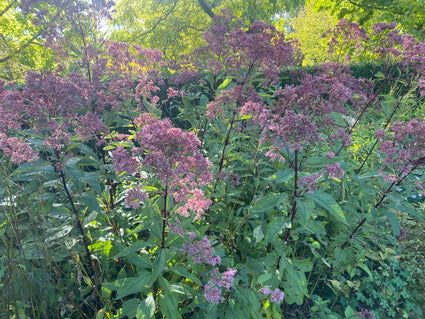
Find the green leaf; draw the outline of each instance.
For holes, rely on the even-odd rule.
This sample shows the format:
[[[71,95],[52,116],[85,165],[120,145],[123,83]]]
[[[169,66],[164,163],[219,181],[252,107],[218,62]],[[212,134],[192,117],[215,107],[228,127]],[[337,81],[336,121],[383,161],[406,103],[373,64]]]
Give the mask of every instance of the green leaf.
[[[293,169],[287,168],[283,169],[285,170],[278,170],[272,175],[264,180],[274,182],[279,184],[281,183],[284,183],[288,181],[293,178],[295,174]]]
[[[287,218],[283,217],[275,217],[267,226],[265,238],[266,242],[271,243],[273,243],[276,239],[277,235],[282,232],[282,230],[290,227],[291,223]]]
[[[366,272],[371,280],[373,280],[373,276],[372,273],[367,265],[363,263],[359,263],[358,266],[360,268]]]
[[[123,317],[130,318],[135,318],[136,316],[137,311],[138,307],[141,302],[139,299],[133,298],[129,300],[128,300],[122,304],[122,307],[121,312],[118,318],[125,318]]]
[[[206,107],[209,102],[209,99],[205,94],[201,94],[199,101],[200,106]]]
[[[91,252],[96,253],[100,253],[105,256],[109,257],[110,251],[113,247],[110,240],[105,241],[97,240],[96,242],[92,244],[88,247]]]
[[[389,210],[386,210],[384,213],[390,222],[392,227],[394,236],[400,236],[400,224],[399,219],[394,213]]]
[[[284,256],[282,256],[279,267],[280,271],[284,271],[285,275],[284,276],[285,280],[282,284],[285,292],[285,301],[289,304],[295,303],[298,305],[302,304],[305,296],[308,296],[307,285],[307,281],[304,272],[299,270],[296,270],[292,262]]]
[[[160,278],[159,276],[159,283],[165,294],[161,294],[159,297],[159,301],[160,309],[163,315],[167,318],[174,319],[178,319],[179,317],[178,305],[178,301],[176,297],[170,290],[169,285],[167,280],[161,276]]]
[[[154,317],[155,309],[155,301],[152,294],[144,300],[139,304],[135,315],[136,319],[146,319]]]
[[[162,249],[159,249],[156,258],[153,263],[153,272],[151,280],[151,284],[153,284],[156,279],[163,273],[166,268],[167,263],[168,259],[168,250],[164,248],[160,248]]]
[[[307,198],[300,198],[296,197],[295,200],[297,204],[297,214],[300,218],[300,225],[305,226],[308,222],[309,221],[314,209],[315,205],[313,201],[311,199]]]
[[[169,270],[178,274],[179,275],[184,277],[201,286],[203,285],[200,279],[193,274],[194,273],[189,273],[183,266],[179,265],[171,268]]]
[[[150,290],[151,285],[149,283],[151,279],[152,274],[146,271],[140,271],[137,277],[130,277],[118,279],[112,282],[104,282],[103,285],[106,288],[117,292],[116,300],[123,298],[130,295],[142,292],[146,290]]]
[[[123,249],[118,253],[111,258],[115,258],[114,259],[126,256],[145,247],[152,246],[156,245],[155,244],[155,243],[148,242],[140,240],[133,243],[129,246]]]
[[[272,276],[272,274],[270,273],[266,273],[261,275],[258,277],[258,283],[262,285],[263,285],[270,280],[271,280]]]
[[[98,200],[97,201],[97,196],[91,192],[83,192],[80,197],[79,200],[84,204],[92,211],[100,212],[101,211]]]
[[[326,193],[319,190],[315,190],[313,194],[305,194],[305,197],[310,199],[312,200],[326,210],[337,220],[345,224],[346,225],[348,225],[344,214],[341,208],[338,204],[334,199],[333,197]]]
[[[254,238],[256,239],[255,243],[257,244],[257,243],[261,242],[261,241],[264,237],[264,235],[262,229],[262,225],[260,225],[256,227],[253,232]]]
[[[284,200],[286,199],[287,195],[286,193],[282,193],[278,194],[269,194],[261,198],[256,202],[254,206],[250,208],[251,212],[257,213],[261,212],[265,212],[275,207],[279,204]]]
[[[232,80],[231,78],[227,78],[222,82],[224,83],[221,83],[217,89],[217,91],[219,91],[225,89],[229,84],[230,82],[231,84]]]

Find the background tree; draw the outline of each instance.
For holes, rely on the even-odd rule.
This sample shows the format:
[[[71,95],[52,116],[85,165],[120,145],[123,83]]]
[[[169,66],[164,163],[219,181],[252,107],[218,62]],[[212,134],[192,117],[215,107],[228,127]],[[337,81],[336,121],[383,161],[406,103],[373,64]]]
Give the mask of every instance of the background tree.
[[[328,49],[328,41],[330,40],[323,36],[329,29],[334,27],[337,21],[335,17],[331,15],[328,10],[317,11],[313,10],[311,3],[308,3],[298,15],[290,20],[290,26],[293,31],[288,36],[292,39],[297,39],[299,43],[299,48],[304,56],[303,65],[309,66],[323,62],[329,58]]]
[[[242,0],[235,1],[225,0],[214,1],[194,0],[170,0],[162,1],[146,0],[142,1],[130,0],[122,0],[116,3],[111,39],[115,41],[123,41],[129,43],[158,48],[163,52],[164,58],[176,58],[182,54],[190,52],[204,42],[200,36],[211,25],[213,16],[223,10],[229,10],[242,20],[244,26],[247,30],[255,20],[261,20],[267,23],[280,24],[283,19],[301,8],[304,2],[303,0],[270,0],[266,1]]]
[[[49,23],[54,15],[53,11],[40,9],[31,13],[27,10],[33,5],[28,0],[26,3],[16,0],[8,0],[0,2],[0,78],[8,80],[19,80],[23,78],[26,71],[30,69],[45,68],[52,68],[52,54],[44,49],[44,41]]]
[[[424,2],[421,0],[410,0],[406,1],[390,0],[316,0],[314,3],[315,8],[319,10],[325,9],[330,10],[339,18],[347,18],[351,20],[359,22],[361,25],[370,26],[374,23],[379,22],[390,22],[394,21],[399,23],[402,30],[406,33],[412,34],[419,39],[425,39],[425,19]]]

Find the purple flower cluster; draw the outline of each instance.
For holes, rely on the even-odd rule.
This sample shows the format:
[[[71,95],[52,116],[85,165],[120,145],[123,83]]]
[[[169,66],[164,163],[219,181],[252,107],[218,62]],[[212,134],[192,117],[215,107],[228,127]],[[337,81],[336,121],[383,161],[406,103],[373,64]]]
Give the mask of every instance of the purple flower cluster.
[[[211,164],[200,152],[200,141],[193,132],[186,132],[178,128],[173,127],[169,119],[160,120],[147,113],[136,119],[135,123],[138,127],[134,140],[139,144],[131,149],[131,156],[123,146],[119,146],[111,153],[115,171],[120,174],[124,172],[131,175],[141,170],[148,171],[161,181],[167,195],[171,195],[176,203],[181,206],[176,210],[181,216],[189,217],[191,212],[196,213],[195,218],[200,219],[203,212],[208,209],[211,204],[211,200],[206,198],[203,192],[199,187],[212,182]]]
[[[356,313],[356,316],[362,319],[375,319],[375,318],[371,312],[368,310],[363,308],[362,307],[361,312]]]
[[[418,160],[425,156],[425,150],[423,146],[425,145],[425,120],[421,118],[417,118],[406,123],[398,122],[394,123],[387,131],[381,130],[376,131],[375,134],[380,142],[380,150],[384,155],[383,165],[384,163],[391,172],[383,174],[385,179],[392,182],[398,179],[402,179],[423,163]]]
[[[128,190],[127,195],[124,202],[126,207],[136,209],[140,207],[142,202],[147,198],[147,196],[146,192],[142,189],[142,185],[138,185],[131,188]]]
[[[206,236],[199,241],[195,241],[195,234],[191,233],[189,236],[189,242],[186,242],[183,246],[183,251],[188,253],[188,254],[193,260],[195,264],[209,264],[213,266],[216,265],[220,265],[221,261],[220,256],[214,256],[214,248],[212,247],[210,242]]]
[[[265,84],[270,83],[274,84],[278,81],[281,67],[291,65],[295,62],[296,53],[293,46],[294,42],[287,41],[282,32],[276,30],[274,26],[258,21],[254,23],[248,32],[243,31],[241,22],[233,15],[228,11],[222,11],[222,15],[216,15],[213,19],[213,24],[209,30],[202,35],[207,44],[199,48],[182,63],[180,65],[180,71],[176,82],[189,79],[196,74],[194,69],[200,69],[202,65],[198,62],[200,57],[206,60],[209,69],[213,74],[217,74],[222,71],[226,71],[235,77],[237,82],[243,84],[247,83],[258,70],[265,76]],[[242,69],[251,71],[247,73],[240,72]]]
[[[8,156],[9,156],[12,163],[19,164],[26,162],[31,162],[37,159],[38,155],[34,152],[30,145],[14,137],[7,137],[4,133],[0,133],[0,149]]]
[[[211,275],[211,280],[205,285],[204,290],[204,296],[207,301],[213,304],[217,304],[225,300],[223,296],[223,288],[228,292],[230,292],[232,285],[233,287],[234,277],[237,271],[231,268],[227,268],[227,270],[220,276],[218,268],[214,268]]]
[[[283,300],[285,295],[284,292],[282,292],[277,288],[271,292],[270,287],[264,287],[262,288],[261,288],[260,292],[265,295],[270,295],[270,301],[274,303],[281,303]]]
[[[326,37],[330,36],[331,38],[328,44],[329,48],[328,53],[336,53],[336,62],[342,62],[343,59],[346,59],[346,56],[342,56],[341,54],[346,52],[351,49],[354,49],[359,54],[363,46],[363,41],[367,42],[370,38],[367,34],[365,29],[359,26],[359,23],[351,22],[347,19],[341,19],[333,29],[329,29],[322,37],[326,38]]]

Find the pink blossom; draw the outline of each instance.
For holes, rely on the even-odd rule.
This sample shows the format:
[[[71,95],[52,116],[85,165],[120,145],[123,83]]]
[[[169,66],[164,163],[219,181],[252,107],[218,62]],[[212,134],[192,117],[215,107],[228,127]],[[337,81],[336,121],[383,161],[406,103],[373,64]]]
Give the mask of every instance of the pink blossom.
[[[7,137],[4,133],[0,133],[0,149],[8,156],[10,156],[11,163],[20,164],[26,162],[30,162],[34,161],[39,158],[34,152],[30,145],[14,137]]]
[[[140,207],[142,202],[147,198],[147,196],[146,192],[142,190],[142,185],[138,185],[128,190],[127,195],[125,199],[125,205],[126,207],[136,209]]]
[[[269,287],[265,287],[261,288],[260,292],[263,294],[268,295],[272,292],[271,291]]]
[[[299,186],[307,190],[306,192],[309,193],[313,193],[313,191],[317,188],[318,180],[320,177],[321,176],[317,173],[313,173],[313,174],[302,177],[298,182],[299,182]]]
[[[334,179],[341,179],[341,178],[343,175],[344,171],[341,169],[340,164],[341,163],[332,163],[334,164],[326,165],[325,166],[325,171],[329,176],[329,178]]]
[[[113,163],[114,163],[114,170],[120,174],[124,172],[125,172],[130,175],[134,174],[136,172],[136,168],[138,165],[138,161],[134,158],[130,157],[130,156],[123,146],[119,146],[118,148],[113,151],[111,155]]]
[[[282,292],[277,288],[272,292],[271,291],[270,298],[271,302],[278,303],[282,302],[284,298],[284,293]]]

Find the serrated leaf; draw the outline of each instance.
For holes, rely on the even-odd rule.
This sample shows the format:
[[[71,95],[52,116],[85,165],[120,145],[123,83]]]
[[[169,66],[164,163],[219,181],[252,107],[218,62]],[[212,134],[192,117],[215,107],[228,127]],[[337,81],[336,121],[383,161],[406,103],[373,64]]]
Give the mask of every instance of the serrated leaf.
[[[166,319],[167,318],[173,319],[177,319],[179,318],[178,303],[177,299],[173,294],[169,293],[170,294],[161,294],[159,297],[159,304],[162,315],[164,315]]]
[[[122,307],[121,312],[118,318],[125,318],[123,317],[130,318],[135,318],[136,316],[137,310],[139,305],[141,301],[139,299],[133,298],[129,300],[128,300],[122,304]]]
[[[272,175],[265,179],[267,181],[271,181],[277,183],[283,183],[288,181],[293,178],[295,174],[293,169],[287,168],[283,169],[285,170],[278,170]]]
[[[193,274],[188,272],[183,266],[179,265],[180,266],[175,266],[169,269],[169,270],[178,274],[184,277],[201,286],[203,285],[200,279],[198,278]]]
[[[400,225],[399,218],[392,212],[388,210],[387,209],[384,213],[390,222],[392,227],[394,236],[398,237],[399,235],[400,237]]]
[[[232,79],[230,78],[226,78],[219,86],[217,89],[217,91],[219,91],[225,89],[232,81]]]
[[[260,225],[256,227],[253,232],[254,238],[256,239],[255,243],[257,244],[257,243],[261,242],[261,241],[264,237],[264,235],[262,229],[262,225]]]
[[[267,225],[265,237],[266,242],[271,243],[273,243],[276,239],[276,238],[280,232],[281,233],[283,229],[290,228],[288,227],[292,224],[291,223],[287,218],[281,217],[276,217]]]
[[[262,285],[269,281],[270,279],[271,281],[272,275],[271,273],[266,273],[261,275],[258,278],[258,283]]]
[[[296,270],[291,261],[286,259],[286,257],[282,256],[281,261],[280,270],[284,269],[285,274],[284,279],[283,286],[285,293],[285,301],[289,304],[295,303],[298,305],[302,304],[305,296],[308,296],[307,285],[307,281],[304,272]]]
[[[297,215],[299,215],[300,219],[300,225],[305,226],[308,222],[309,221],[314,209],[315,205],[313,201],[307,198],[300,198],[296,197],[295,200],[297,204]]]
[[[344,214],[341,208],[336,201],[335,201],[333,197],[326,193],[319,190],[315,190],[313,194],[305,194],[305,197],[309,198],[326,210],[337,220],[345,224],[346,225],[348,225]]]
[[[140,240],[133,243],[129,246],[123,249],[118,253],[111,258],[115,258],[114,259],[126,256],[132,253],[141,249],[142,248],[155,245],[155,243],[148,242]]]
[[[151,280],[151,284],[163,273],[165,269],[167,264],[168,250],[163,248],[161,248],[160,250],[159,248],[156,258],[153,263],[153,272]]]
[[[200,106],[206,107],[209,102],[209,99],[205,94],[201,94],[199,102]]]
[[[103,285],[106,288],[117,292],[116,300],[123,298],[132,294],[139,293],[146,289],[150,289],[148,288],[152,286],[149,284],[152,274],[146,271],[141,271],[143,272],[139,272],[138,277],[130,277],[118,279],[112,282],[104,282]]]
[[[284,200],[286,199],[287,195],[286,193],[283,193],[279,194],[269,194],[261,198],[256,202],[254,206],[250,208],[251,212],[257,213],[260,212],[265,212],[275,207],[279,204]]]
[[[96,253],[100,253],[104,255],[105,256],[109,257],[110,250],[111,250],[113,246],[112,245],[110,240],[104,241],[99,240],[94,243],[90,245],[88,247],[91,252]]]
[[[155,301],[153,297],[153,295],[150,295],[138,305],[136,313],[136,319],[148,319],[153,317],[155,312]]]
[[[96,195],[90,192],[83,192],[80,197],[79,200],[88,207],[91,211],[95,211],[100,212],[101,210]]]

